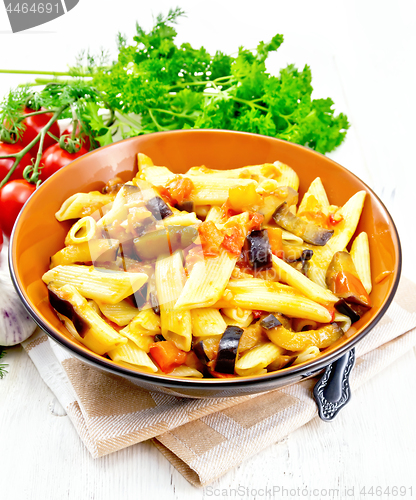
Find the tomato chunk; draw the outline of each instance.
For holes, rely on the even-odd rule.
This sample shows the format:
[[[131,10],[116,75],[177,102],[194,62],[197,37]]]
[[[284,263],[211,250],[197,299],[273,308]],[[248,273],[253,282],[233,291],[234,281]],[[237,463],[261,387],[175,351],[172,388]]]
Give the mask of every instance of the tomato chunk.
[[[192,181],[188,178],[179,178],[170,184],[168,189],[171,197],[175,205],[180,204],[185,200],[189,200],[191,193],[194,188]]]
[[[162,341],[153,343],[150,347],[150,353],[153,358],[159,366],[161,370],[165,373],[169,373],[175,368],[185,363],[187,357],[187,353],[181,350],[171,341]]]
[[[224,235],[216,226],[212,221],[206,221],[199,225],[198,230],[201,242],[202,249],[205,257],[213,257],[218,256],[219,252],[219,248],[222,243],[224,239]]]
[[[226,233],[223,240],[222,245],[224,249],[233,255],[236,256],[240,255],[243,244],[244,244],[245,236],[244,232],[240,224],[236,223],[231,227],[226,229]]]

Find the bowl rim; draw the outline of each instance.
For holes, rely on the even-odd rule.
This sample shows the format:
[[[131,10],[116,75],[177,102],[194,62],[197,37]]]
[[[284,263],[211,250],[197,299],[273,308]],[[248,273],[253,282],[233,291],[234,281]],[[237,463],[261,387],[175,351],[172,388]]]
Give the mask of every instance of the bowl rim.
[[[392,287],[383,305],[371,322],[360,332],[352,337],[343,345],[328,353],[323,352],[320,356],[309,361],[273,372],[261,375],[229,378],[194,379],[141,372],[119,365],[108,359],[83,350],[60,333],[49,327],[36,312],[24,292],[20,282],[17,270],[17,261],[15,253],[15,237],[24,212],[30,204],[32,199],[42,191],[48,180],[41,184],[25,203],[14,225],[10,239],[8,253],[8,263],[12,281],[18,295],[28,313],[39,327],[50,337],[76,357],[81,360],[103,370],[119,376],[140,380],[150,385],[171,388],[199,390],[214,391],[218,390],[219,386],[223,389],[244,389],[254,386],[260,386],[278,379],[283,383],[279,386],[285,386],[284,382],[291,383],[296,376],[304,378],[317,373],[341,357],[350,350],[377,325],[384,315],[393,300],[400,281],[402,266],[402,251],[398,231],[393,219],[385,205],[374,191],[354,173],[325,155],[310,148],[274,137],[246,132],[217,129],[180,129],[178,130],[154,132],[145,136],[154,135],[194,134],[215,133],[261,137],[287,144],[291,147],[305,149],[310,153],[323,157],[352,176],[366,188],[381,206],[390,225],[392,238],[397,247],[397,257],[394,271],[395,275]],[[137,140],[140,135],[95,149],[74,160],[51,176],[55,176],[72,165],[87,156],[120,143]]]

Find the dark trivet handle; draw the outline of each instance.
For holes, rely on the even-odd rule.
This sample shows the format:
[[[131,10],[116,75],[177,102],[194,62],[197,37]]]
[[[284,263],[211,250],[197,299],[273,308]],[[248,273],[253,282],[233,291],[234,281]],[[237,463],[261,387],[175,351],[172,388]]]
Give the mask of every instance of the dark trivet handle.
[[[313,394],[318,407],[320,418],[324,421],[332,421],[338,413],[349,401],[351,394],[349,382],[349,376],[355,361],[355,349],[353,348],[336,361],[327,366],[323,376],[317,383],[314,388]]]

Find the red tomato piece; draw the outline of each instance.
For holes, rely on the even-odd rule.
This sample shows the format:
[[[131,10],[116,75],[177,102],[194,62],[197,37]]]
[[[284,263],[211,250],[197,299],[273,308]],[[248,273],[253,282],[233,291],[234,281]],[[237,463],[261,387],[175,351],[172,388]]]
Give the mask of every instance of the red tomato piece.
[[[153,358],[159,366],[161,370],[165,373],[169,373],[175,368],[185,363],[187,357],[187,353],[176,347],[176,345],[171,341],[162,341],[153,343],[150,347],[150,353]]]
[[[10,237],[16,219],[26,201],[36,189],[35,185],[29,183],[25,180],[21,179],[22,180],[14,180],[6,184],[0,191],[0,224],[6,236]]]
[[[69,153],[65,150],[60,147],[58,143],[56,143],[45,150],[42,156],[41,160],[41,164],[42,168],[40,172],[40,179],[44,181],[61,168],[65,166],[75,159],[89,152],[83,147],[76,153]]]
[[[219,248],[222,243],[224,239],[224,235],[215,225],[212,221],[205,221],[199,225],[198,230],[199,234],[204,257],[214,257],[218,256],[219,252]]]
[[[222,245],[225,250],[235,256],[240,255],[243,244],[245,239],[244,232],[240,224],[237,223],[230,228],[227,228]]]

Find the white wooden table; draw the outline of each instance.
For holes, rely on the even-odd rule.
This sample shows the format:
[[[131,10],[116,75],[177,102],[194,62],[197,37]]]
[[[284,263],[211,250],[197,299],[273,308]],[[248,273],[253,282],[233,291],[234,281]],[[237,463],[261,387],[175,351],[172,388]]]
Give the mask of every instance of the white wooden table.
[[[176,2],[156,0],[151,5],[127,0],[91,2],[81,0],[80,4],[63,18],[25,33],[11,35],[5,12],[0,5],[0,67],[16,69],[65,70],[66,62],[72,62],[79,49],[89,47],[93,50],[111,45],[118,30],[133,34],[135,18],[150,28],[152,15],[178,4],[189,14],[179,25],[179,40],[205,46],[210,51],[234,52],[240,44],[252,48],[261,40],[268,40],[277,32],[285,34],[285,43],[270,60],[269,68],[272,73],[288,62],[311,65],[316,97],[333,97],[339,111],[346,112],[352,124],[346,141],[331,157],[357,174],[377,191],[394,217],[401,236],[404,258],[403,273],[416,281],[416,269],[413,263],[416,240],[414,203],[416,179],[414,145],[416,134],[415,4],[412,0],[344,2],[299,0],[295,2],[230,0],[205,2],[190,0]],[[361,487],[378,487],[406,486],[409,499],[411,486],[416,497],[416,427],[413,420],[416,407],[416,352],[410,352],[355,393],[351,402],[331,425],[315,420],[243,464],[203,490],[194,488],[147,442],[97,460],[92,459],[66,416],[58,416],[53,394],[46,387],[26,354],[18,346],[8,350],[9,374],[0,383],[0,422],[2,459],[0,463],[0,497],[9,500],[147,498],[185,499],[216,498],[267,498],[271,496],[264,488],[275,488],[275,498],[330,498],[329,488],[340,489],[331,498],[372,498],[360,494]],[[23,77],[0,75],[0,95],[21,81]],[[313,492],[302,497],[304,487]]]

